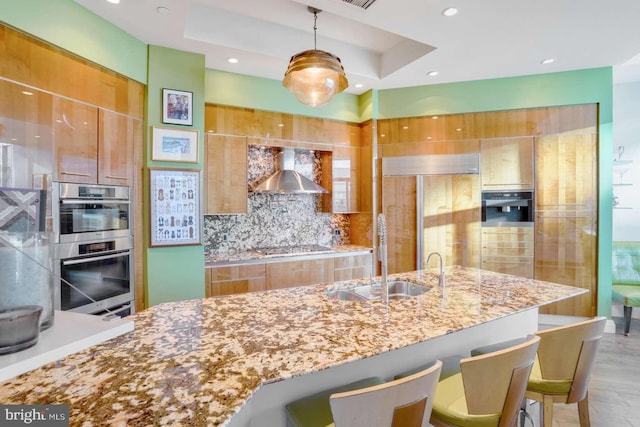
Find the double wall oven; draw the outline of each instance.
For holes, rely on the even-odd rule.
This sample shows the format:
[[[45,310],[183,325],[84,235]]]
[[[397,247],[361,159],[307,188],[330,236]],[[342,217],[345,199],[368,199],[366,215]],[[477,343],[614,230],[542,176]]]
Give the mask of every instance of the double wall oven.
[[[53,227],[56,238],[55,263],[55,273],[60,285],[56,287],[55,304],[56,309],[92,314],[116,314],[123,316],[132,313],[134,309],[133,264],[132,209],[130,193],[130,187],[108,185],[65,183],[56,182],[52,190]]]

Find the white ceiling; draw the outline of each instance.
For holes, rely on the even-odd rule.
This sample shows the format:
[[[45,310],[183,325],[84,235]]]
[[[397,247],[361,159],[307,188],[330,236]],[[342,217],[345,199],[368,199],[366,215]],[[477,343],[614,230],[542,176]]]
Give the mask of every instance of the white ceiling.
[[[350,85],[348,92],[359,94],[370,89],[383,89],[545,73],[614,65],[615,82],[640,80],[640,1],[635,0],[378,0],[366,10],[341,0],[122,0],[116,5],[103,0],[74,0],[145,43],[205,54],[207,68],[281,80],[291,55],[314,47],[313,16],[306,8],[311,6],[322,10],[317,19],[317,47],[341,57]],[[453,17],[444,17],[441,11],[450,6],[458,7],[459,13]],[[546,58],[556,58],[550,66],[539,63]],[[226,61],[231,56],[240,62],[232,65]],[[436,77],[428,77],[428,71],[439,71]],[[159,13],[157,8],[167,8],[166,13]]]

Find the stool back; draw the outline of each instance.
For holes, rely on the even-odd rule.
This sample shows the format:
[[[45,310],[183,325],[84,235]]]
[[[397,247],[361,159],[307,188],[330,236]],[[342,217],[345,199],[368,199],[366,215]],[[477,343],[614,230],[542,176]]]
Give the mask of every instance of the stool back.
[[[524,396],[528,380],[540,340],[538,336],[532,336],[526,342],[505,349],[473,357],[462,359],[460,363],[468,414],[473,415],[500,414],[499,426],[513,426],[516,422],[521,402]]]
[[[332,394],[330,398],[330,404],[335,427],[424,427],[429,426],[433,397],[441,370],[442,362],[438,360],[431,367],[409,376],[383,384],[352,391]]]

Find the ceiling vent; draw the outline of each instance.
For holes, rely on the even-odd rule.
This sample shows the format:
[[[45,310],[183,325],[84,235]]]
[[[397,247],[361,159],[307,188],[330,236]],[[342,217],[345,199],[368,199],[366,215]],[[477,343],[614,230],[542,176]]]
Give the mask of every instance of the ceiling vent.
[[[341,0],[345,3],[365,9],[366,9],[372,5],[376,0]]]

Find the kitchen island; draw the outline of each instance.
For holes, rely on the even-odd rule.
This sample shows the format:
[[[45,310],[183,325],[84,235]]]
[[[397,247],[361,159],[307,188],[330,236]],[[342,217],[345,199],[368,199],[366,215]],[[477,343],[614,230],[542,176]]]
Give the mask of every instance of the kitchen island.
[[[333,384],[350,382],[355,377],[390,374],[412,368],[432,357],[533,332],[537,322],[537,307],[583,293],[582,289],[468,268],[451,267],[446,269],[446,298],[438,286],[437,272],[429,270],[393,275],[389,278],[409,280],[432,287],[430,291],[415,297],[390,301],[388,307],[381,301],[343,301],[327,297],[326,292],[338,286],[354,286],[367,280],[300,287],[156,305],[135,315],[135,330],[131,332],[0,384],[0,403],[27,404],[69,404],[71,425],[169,425],[173,426],[278,425],[283,413],[282,403]]]

